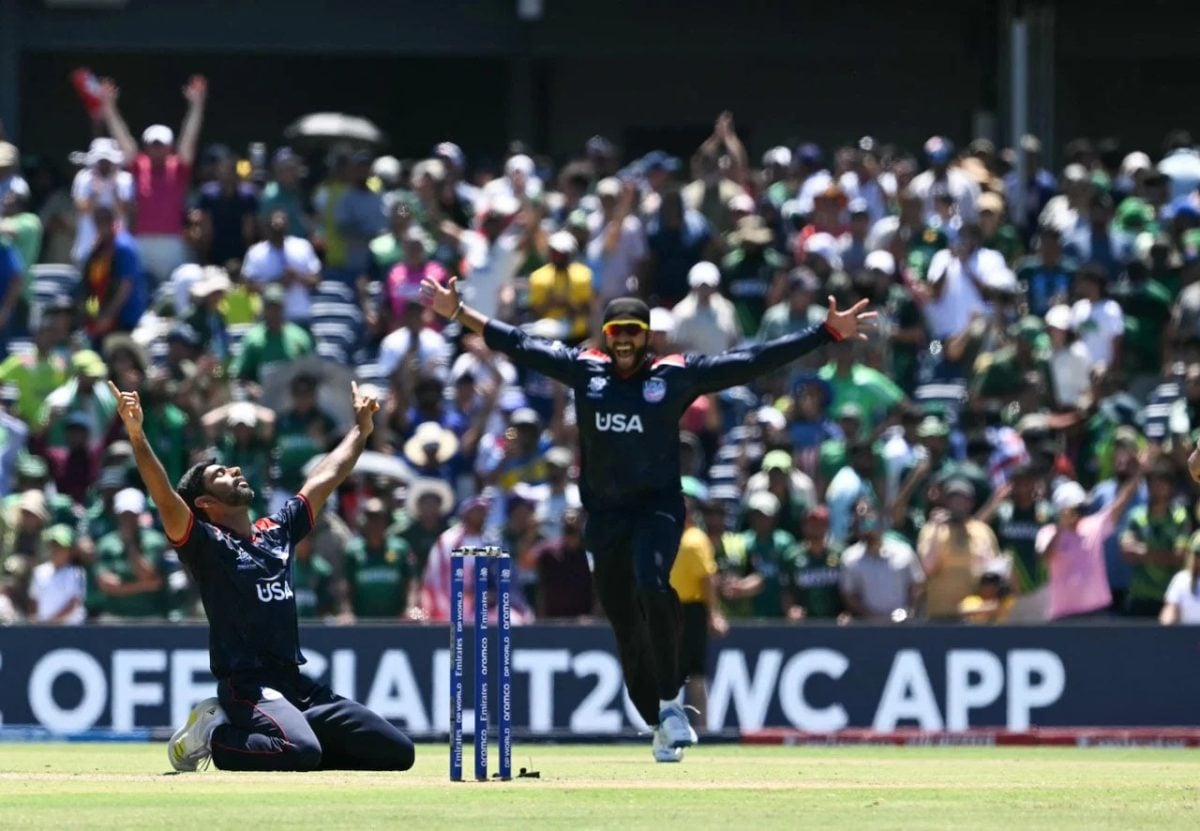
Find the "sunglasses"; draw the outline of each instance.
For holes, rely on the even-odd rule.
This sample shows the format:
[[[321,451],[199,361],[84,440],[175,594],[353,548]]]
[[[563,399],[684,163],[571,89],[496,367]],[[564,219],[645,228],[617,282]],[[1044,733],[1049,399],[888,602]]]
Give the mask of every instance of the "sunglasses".
[[[604,325],[603,330],[608,337],[614,337],[621,335],[635,336],[640,333],[648,330],[648,326],[640,322],[615,322]]]

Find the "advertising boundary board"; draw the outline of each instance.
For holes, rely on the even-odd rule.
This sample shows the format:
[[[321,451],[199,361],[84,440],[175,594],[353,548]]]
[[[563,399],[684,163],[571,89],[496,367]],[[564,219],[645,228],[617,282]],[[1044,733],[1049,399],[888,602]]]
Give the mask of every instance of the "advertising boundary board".
[[[710,644],[708,730],[725,735],[801,737],[857,730],[877,735],[940,734],[982,729],[1017,733],[1064,727],[1188,727],[1200,724],[1200,628],[1100,625],[1024,627],[854,626],[850,627],[742,625]],[[183,721],[193,703],[215,692],[208,665],[206,628],[199,626],[95,626],[72,628],[30,626],[0,629],[0,728],[31,727],[54,733],[153,734]],[[445,735],[449,721],[449,652],[446,626],[361,625],[353,627],[304,626],[300,637],[308,660],[304,671],[368,706],[418,738]],[[538,625],[513,629],[513,726],[520,736],[621,736],[644,727],[626,697],[610,631],[604,625]],[[464,728],[470,733],[474,714],[466,711]]]

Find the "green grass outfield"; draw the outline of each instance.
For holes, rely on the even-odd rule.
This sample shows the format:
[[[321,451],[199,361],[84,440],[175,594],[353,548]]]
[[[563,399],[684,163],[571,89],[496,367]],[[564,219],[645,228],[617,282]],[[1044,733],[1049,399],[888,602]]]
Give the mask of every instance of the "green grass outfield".
[[[445,745],[419,745],[417,769],[405,774],[343,773],[275,774],[206,772],[168,775],[163,744],[0,744],[0,828],[245,829],[284,827],[309,829],[360,828],[459,828],[468,831],[537,828],[714,828],[742,831],[764,827],[834,829],[1078,829],[1200,828],[1200,750],[1140,749],[815,747],[811,748],[714,746],[691,749],[682,765],[654,764],[646,746],[517,746],[513,765],[540,771],[542,778],[500,783],[448,783]]]

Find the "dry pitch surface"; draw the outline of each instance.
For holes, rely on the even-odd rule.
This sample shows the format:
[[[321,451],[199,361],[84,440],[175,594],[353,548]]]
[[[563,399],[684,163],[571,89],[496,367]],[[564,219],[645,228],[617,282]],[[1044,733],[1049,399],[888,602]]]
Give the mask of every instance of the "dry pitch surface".
[[[518,746],[514,766],[540,770],[541,778],[505,782],[448,784],[445,745],[420,745],[416,770],[405,774],[340,773],[280,774],[227,773],[167,774],[164,745],[0,744],[0,828],[204,829],[285,827],[310,829],[417,828],[643,828],[992,829],[1200,829],[1200,750],[1008,748],[809,748],[709,746],[691,750],[681,765],[655,765],[647,748],[626,745],[602,747]]]

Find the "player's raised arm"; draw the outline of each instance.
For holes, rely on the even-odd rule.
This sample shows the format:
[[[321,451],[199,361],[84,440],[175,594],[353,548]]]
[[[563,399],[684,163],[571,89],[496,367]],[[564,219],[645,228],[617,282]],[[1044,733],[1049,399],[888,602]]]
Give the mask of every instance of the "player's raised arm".
[[[845,311],[839,311],[834,297],[830,296],[827,318],[821,325],[808,328],[804,331],[743,349],[730,351],[711,357],[703,356],[692,359],[688,367],[698,373],[697,386],[701,392],[711,392],[746,383],[757,377],[784,366],[825,344],[850,339],[866,339],[865,328],[872,324],[878,313],[866,310],[868,302],[865,298]]]
[[[150,445],[143,431],[143,413],[138,392],[121,392],[111,380],[107,383],[117,402],[118,414],[124,425],[133,449],[138,470],[150,496],[153,500],[161,518],[165,532],[171,541],[181,541],[187,537],[192,520],[191,510],[169,481],[165,471]]]
[[[316,466],[299,492],[309,504],[313,517],[318,516],[329,497],[351,472],[373,431],[374,415],[379,409],[378,400],[373,396],[360,393],[356,382],[352,382],[353,407],[355,416],[355,423],[343,440]]]
[[[489,318],[468,306],[462,301],[457,288],[457,278],[451,277],[445,286],[426,277],[421,284],[422,300],[441,316],[457,322],[474,333],[482,334],[488,347],[505,354],[516,364],[525,366],[564,383],[570,383],[574,352],[562,344],[530,336],[518,329],[500,321]]]

